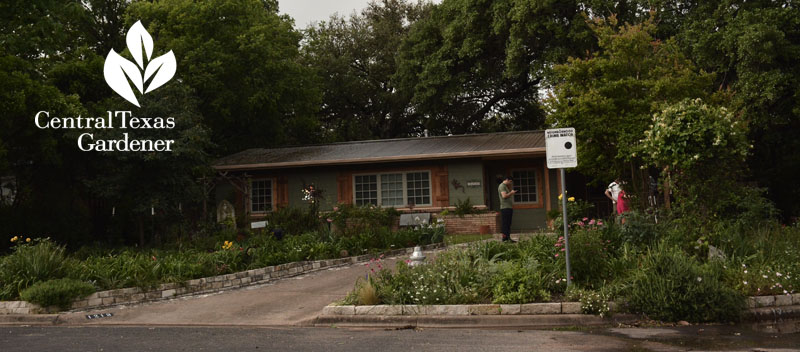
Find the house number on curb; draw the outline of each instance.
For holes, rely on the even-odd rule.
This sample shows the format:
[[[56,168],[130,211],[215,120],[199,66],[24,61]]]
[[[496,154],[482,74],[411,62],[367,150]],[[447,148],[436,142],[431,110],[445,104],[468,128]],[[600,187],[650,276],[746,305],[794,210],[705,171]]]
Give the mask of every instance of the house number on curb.
[[[96,314],[86,315],[86,318],[90,320],[102,318],[112,317],[113,315],[113,313],[102,313],[100,314]]]

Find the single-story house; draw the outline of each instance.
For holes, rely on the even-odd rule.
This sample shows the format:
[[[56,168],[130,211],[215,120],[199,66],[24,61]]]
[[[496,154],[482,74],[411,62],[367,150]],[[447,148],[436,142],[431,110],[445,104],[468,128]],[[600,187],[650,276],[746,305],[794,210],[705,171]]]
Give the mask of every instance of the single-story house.
[[[513,132],[375,140],[268,149],[250,149],[218,159],[213,165],[220,176],[229,182],[218,182],[215,193],[217,205],[225,199],[233,205],[237,214],[245,213],[249,220],[256,221],[275,208],[307,206],[303,191],[304,187],[313,184],[321,194],[320,211],[331,210],[336,204],[371,205],[396,208],[402,212],[419,212],[438,213],[468,199],[475,206],[495,211],[499,210],[498,185],[502,176],[511,174],[515,181],[514,217],[512,231],[519,232],[547,227],[547,211],[558,206],[560,179],[556,170],[547,169],[545,159],[545,140],[543,131]]]

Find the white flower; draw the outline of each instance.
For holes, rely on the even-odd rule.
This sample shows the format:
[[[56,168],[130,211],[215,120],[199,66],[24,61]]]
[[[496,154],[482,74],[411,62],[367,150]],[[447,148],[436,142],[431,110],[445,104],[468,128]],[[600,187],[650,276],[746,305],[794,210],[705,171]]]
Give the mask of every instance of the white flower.
[[[700,282],[702,281],[702,278],[701,277],[697,277],[697,281]]]
[[[780,277],[781,275],[782,277],[782,274],[778,272],[776,272],[776,276]]]
[[[744,285],[748,285],[748,282],[747,281],[743,281]]]

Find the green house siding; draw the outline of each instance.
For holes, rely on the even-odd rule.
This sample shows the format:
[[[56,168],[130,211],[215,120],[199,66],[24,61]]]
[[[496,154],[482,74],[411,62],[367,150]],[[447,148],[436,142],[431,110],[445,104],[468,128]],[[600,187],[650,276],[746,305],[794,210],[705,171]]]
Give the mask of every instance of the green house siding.
[[[469,198],[471,204],[476,205],[487,205],[484,196],[484,192],[483,165],[480,160],[464,160],[462,161],[453,161],[447,164],[448,170],[449,196],[449,204],[454,207],[458,202],[462,202]]]
[[[337,182],[338,172],[306,169],[306,170],[291,172],[286,174],[288,181],[288,207],[298,207],[308,206],[308,202],[303,199],[303,186],[313,184],[317,190],[321,190],[322,194],[322,198],[319,203],[319,209],[324,211],[328,210],[332,210],[338,199],[337,188]]]
[[[512,232],[522,232],[541,229],[546,227],[547,218],[545,209],[514,209],[512,224]]]

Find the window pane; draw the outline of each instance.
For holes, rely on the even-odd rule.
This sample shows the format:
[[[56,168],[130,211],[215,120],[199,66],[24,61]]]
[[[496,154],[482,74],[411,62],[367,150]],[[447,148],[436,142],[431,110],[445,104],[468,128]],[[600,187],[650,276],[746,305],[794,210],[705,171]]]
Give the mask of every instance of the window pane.
[[[374,205],[378,205],[377,194],[378,185],[377,184],[377,175],[360,175],[354,177],[355,183],[355,203],[359,206],[371,204]]]
[[[406,183],[407,187],[408,203],[416,205],[431,205],[430,194],[429,172],[417,172],[415,173],[407,173],[406,176],[407,181]]]
[[[403,205],[402,174],[385,174],[381,176],[381,206],[398,206]]]
[[[514,181],[514,188],[517,192],[514,196],[514,201],[522,203],[534,203],[538,202],[538,198],[536,180],[536,173],[532,170],[521,170],[519,171],[513,171],[512,174]]]
[[[251,183],[251,212],[263,212],[272,210],[272,184],[271,180],[253,180]]]

